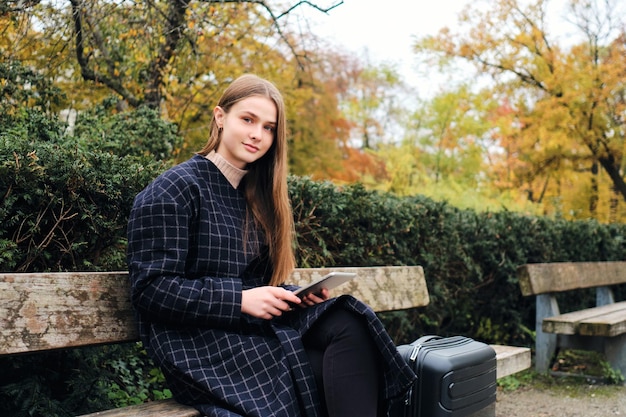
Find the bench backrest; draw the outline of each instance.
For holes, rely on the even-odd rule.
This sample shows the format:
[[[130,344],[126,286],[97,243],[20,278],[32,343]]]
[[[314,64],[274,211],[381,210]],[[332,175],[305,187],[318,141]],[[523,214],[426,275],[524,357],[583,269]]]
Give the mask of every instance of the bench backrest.
[[[129,281],[127,272],[75,272],[71,273],[0,273],[0,355],[138,340],[137,328],[129,298]],[[358,274],[357,278],[333,291],[332,295],[347,293],[354,295],[368,304],[377,312],[405,309],[429,305],[429,297],[422,266],[401,266],[397,267],[330,268],[303,268],[294,270],[290,284],[302,285],[318,279],[330,271],[352,271]]]
[[[579,289],[608,286],[626,283],[626,262],[572,262],[527,264],[518,267],[517,273],[522,294],[526,296]]]

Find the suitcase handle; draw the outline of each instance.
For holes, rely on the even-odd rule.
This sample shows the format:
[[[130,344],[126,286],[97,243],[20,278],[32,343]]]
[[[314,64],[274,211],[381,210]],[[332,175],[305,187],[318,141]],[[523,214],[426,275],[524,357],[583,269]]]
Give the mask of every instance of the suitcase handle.
[[[426,335],[419,338],[410,344],[410,345],[414,346],[416,345],[420,345],[427,342],[431,340],[441,339],[442,337],[443,336],[433,335]]]
[[[413,342],[408,345],[413,347],[413,349],[408,359],[412,362],[414,362],[417,358],[419,351],[423,344],[432,340],[437,340],[442,338],[442,336],[434,335],[426,335],[419,338]]]

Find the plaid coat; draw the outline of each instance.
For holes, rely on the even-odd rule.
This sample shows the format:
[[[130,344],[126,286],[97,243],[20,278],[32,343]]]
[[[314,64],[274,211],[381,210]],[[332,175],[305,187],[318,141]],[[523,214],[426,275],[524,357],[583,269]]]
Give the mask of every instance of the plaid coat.
[[[300,338],[330,305],[339,305],[363,315],[369,324],[383,361],[385,398],[401,395],[416,377],[399,355],[381,323],[369,307],[349,296],[340,297],[306,309],[297,309],[272,320],[263,320],[241,313],[241,290],[266,284],[270,271],[260,233],[250,233],[252,250],[244,250],[242,225],[245,218],[246,206],[242,193],[231,186],[214,164],[205,158],[197,155],[161,175],[136,197],[128,225],[128,257],[131,285],[131,299],[139,320],[141,338],[150,355],[162,369],[176,400],[194,406],[207,416],[308,417],[323,416],[313,374]]]

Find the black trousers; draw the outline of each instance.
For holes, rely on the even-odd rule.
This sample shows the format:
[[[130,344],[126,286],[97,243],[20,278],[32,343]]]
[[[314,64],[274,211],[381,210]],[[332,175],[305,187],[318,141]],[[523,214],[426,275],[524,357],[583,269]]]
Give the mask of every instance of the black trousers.
[[[356,314],[336,307],[326,312],[303,337],[304,346],[311,363],[320,395],[329,417],[376,417],[380,411],[379,390],[380,378],[379,353],[373,341],[364,319]]]

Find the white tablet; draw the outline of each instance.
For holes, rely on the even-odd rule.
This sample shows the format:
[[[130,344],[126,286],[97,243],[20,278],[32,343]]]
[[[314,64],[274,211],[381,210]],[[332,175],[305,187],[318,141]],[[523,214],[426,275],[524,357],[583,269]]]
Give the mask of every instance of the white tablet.
[[[300,288],[293,293],[302,298],[308,294],[313,293],[318,293],[324,288],[329,290],[334,288],[345,283],[350,280],[356,277],[356,273],[347,272],[343,272],[333,271],[326,275],[320,279],[306,286]]]

